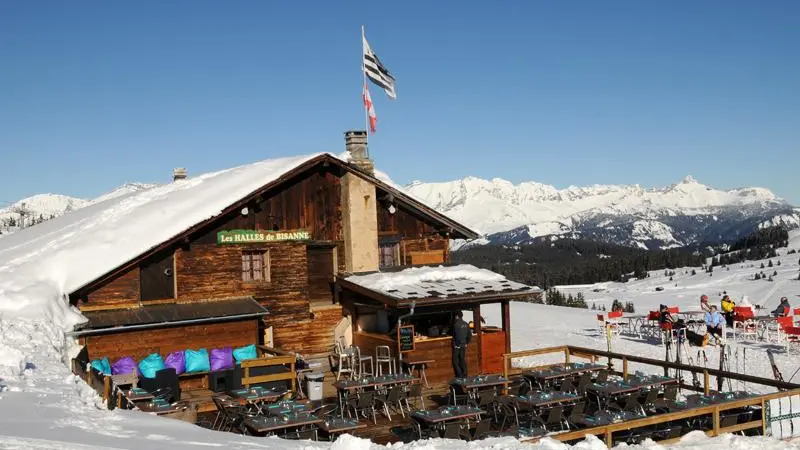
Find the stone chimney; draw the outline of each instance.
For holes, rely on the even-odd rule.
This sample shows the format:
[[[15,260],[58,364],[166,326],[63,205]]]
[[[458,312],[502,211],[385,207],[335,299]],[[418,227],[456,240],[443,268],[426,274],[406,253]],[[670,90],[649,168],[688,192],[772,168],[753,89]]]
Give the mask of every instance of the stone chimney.
[[[187,169],[185,168],[177,168],[173,169],[173,181],[176,181],[186,179],[188,175]]]
[[[367,132],[360,130],[353,130],[345,132],[345,150],[349,152],[351,156],[351,163],[364,172],[370,175],[374,175],[374,164],[369,155],[367,141]]]
[[[355,174],[348,172],[342,178],[341,186],[342,222],[346,271],[350,273],[377,271],[379,267],[378,233],[376,191],[374,184]],[[345,146],[351,157],[351,163],[363,172],[374,175],[374,165],[368,155],[366,131],[346,131],[345,136]]]

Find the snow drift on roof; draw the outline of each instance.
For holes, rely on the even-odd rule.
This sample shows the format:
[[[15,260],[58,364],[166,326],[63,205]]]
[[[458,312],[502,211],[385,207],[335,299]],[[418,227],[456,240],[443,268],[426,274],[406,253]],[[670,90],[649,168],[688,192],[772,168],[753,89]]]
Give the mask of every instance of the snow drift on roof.
[[[0,314],[13,317],[40,317],[44,314],[62,326],[69,327],[82,319],[75,310],[68,307],[64,296],[196,224],[221,213],[225,208],[287,172],[320,155],[312,155],[272,159],[207,174],[120,195],[88,206],[5,237],[0,242]]]
[[[538,288],[507,280],[504,276],[491,271],[466,264],[456,266],[414,267],[397,272],[381,272],[362,275],[353,275],[345,278],[347,281],[394,298],[403,299],[426,298],[435,297],[444,298],[448,297],[492,292],[538,290]]]

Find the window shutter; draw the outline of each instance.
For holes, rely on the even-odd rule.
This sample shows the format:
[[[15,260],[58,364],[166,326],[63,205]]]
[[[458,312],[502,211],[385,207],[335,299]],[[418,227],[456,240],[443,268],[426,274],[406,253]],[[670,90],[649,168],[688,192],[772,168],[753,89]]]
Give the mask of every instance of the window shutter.
[[[270,256],[270,251],[266,250],[263,254],[263,258],[262,262],[263,266],[263,277],[264,281],[269,282],[271,281],[271,277]]]

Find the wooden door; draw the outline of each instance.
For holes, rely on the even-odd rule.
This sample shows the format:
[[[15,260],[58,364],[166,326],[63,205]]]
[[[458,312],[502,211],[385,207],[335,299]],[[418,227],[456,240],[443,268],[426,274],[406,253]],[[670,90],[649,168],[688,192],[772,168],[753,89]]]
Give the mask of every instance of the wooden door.
[[[313,305],[328,305],[333,304],[333,296],[331,282],[333,276],[335,272],[335,247],[321,247],[307,246],[307,267],[309,302]]]
[[[484,331],[481,337],[481,373],[503,373],[503,355],[506,351],[506,333],[503,331]]]
[[[142,263],[140,267],[140,277],[141,301],[171,299],[175,298],[174,261],[173,252],[168,252],[170,253],[158,256]]]

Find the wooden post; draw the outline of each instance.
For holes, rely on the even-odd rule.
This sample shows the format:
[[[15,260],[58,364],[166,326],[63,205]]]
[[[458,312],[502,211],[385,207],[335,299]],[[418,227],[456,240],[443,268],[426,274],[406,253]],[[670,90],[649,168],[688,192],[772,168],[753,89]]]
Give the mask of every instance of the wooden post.
[[[623,357],[623,380],[627,380],[628,376],[628,362],[627,357]]]
[[[704,394],[707,395],[710,393],[710,377],[707,369],[703,371],[704,379]]]
[[[103,398],[104,402],[108,402],[111,392],[111,380],[110,376],[104,376]]]
[[[605,434],[605,441],[606,445],[609,449],[612,448],[613,441],[612,438],[612,432],[607,428],[606,427]]]
[[[481,316],[481,312],[480,303],[473,308],[473,318],[474,330],[476,335],[477,341],[478,369],[477,374],[483,373],[483,363],[482,365],[483,358],[482,335]]]
[[[767,434],[768,421],[767,418],[767,403],[766,405],[767,400],[763,399],[762,399],[761,403],[762,419],[762,436],[766,436]]]
[[[570,352],[569,347],[564,347],[565,364],[569,364],[570,362]]]
[[[502,328],[505,333],[505,348],[506,353],[511,353],[511,341],[510,318],[510,304],[508,300],[501,301]]]
[[[713,428],[712,427],[713,432],[713,436],[719,436],[720,414],[719,407],[715,407],[712,414]]]

